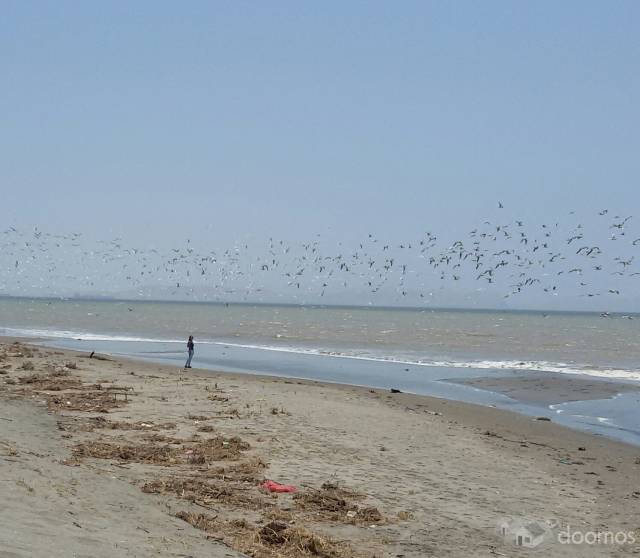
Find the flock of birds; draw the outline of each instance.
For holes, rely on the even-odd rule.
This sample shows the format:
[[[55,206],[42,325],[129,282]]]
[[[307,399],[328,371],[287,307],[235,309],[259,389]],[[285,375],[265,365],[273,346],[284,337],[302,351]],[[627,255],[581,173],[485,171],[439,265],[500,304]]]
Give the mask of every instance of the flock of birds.
[[[372,233],[350,246],[343,242],[331,244],[319,235],[307,242],[292,242],[271,238],[258,248],[242,242],[228,249],[200,249],[188,239],[180,247],[165,249],[135,246],[121,238],[92,241],[80,232],[56,234],[36,228],[28,230],[12,227],[3,230],[0,237],[0,294],[69,296],[71,290],[75,294],[96,295],[101,294],[149,297],[162,292],[170,297],[214,300],[258,298],[262,295],[272,300],[275,293],[292,301],[322,300],[327,295],[356,293],[375,303],[377,296],[417,304],[427,303],[435,291],[460,287],[467,292],[493,290],[505,298],[517,297],[525,292],[534,291],[541,295],[557,296],[561,293],[581,297],[619,296],[627,286],[634,287],[640,275],[635,256],[640,250],[640,239],[631,234],[632,216],[614,215],[604,208],[579,222],[574,212],[559,222],[531,224],[519,219],[485,221],[456,239],[448,229],[442,236],[428,230],[421,237],[399,242],[386,241]],[[507,213],[500,202],[497,214]]]

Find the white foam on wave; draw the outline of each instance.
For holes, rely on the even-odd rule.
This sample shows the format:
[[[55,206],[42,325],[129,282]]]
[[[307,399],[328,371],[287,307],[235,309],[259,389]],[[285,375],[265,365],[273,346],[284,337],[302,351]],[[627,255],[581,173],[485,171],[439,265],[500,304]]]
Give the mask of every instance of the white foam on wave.
[[[608,417],[595,416],[591,415],[577,414],[570,411],[568,413],[566,409],[559,409],[558,407],[562,405],[568,405],[573,402],[569,402],[556,405],[550,405],[549,408],[559,415],[563,414],[568,415],[574,419],[581,419],[585,422],[592,422],[595,420],[596,423],[606,425],[606,426],[617,427],[617,425],[612,418]]]
[[[320,349],[315,349],[221,342],[215,341],[214,344],[244,348],[304,354],[378,362],[384,362],[407,365],[431,367],[513,370],[548,372],[595,376],[604,378],[640,381],[640,370],[610,369],[594,368],[542,361],[486,360],[471,360],[467,361],[411,359],[395,356],[374,355],[363,352],[357,354]]]
[[[634,381],[640,381],[640,370],[634,370],[614,368],[595,368],[591,366],[541,361],[491,360],[435,360],[407,357],[399,355],[382,355],[364,351],[339,351],[326,349],[230,342],[217,340],[199,339],[198,344],[216,345],[276,352],[310,355],[417,366],[448,368],[507,370],[519,370],[533,372],[548,372],[577,375],[584,375],[609,379],[618,379]],[[105,334],[59,330],[8,328],[0,328],[1,334],[10,336],[52,338],[93,341],[165,343],[177,343],[184,344],[184,339],[167,339]]]
[[[185,340],[161,339],[130,336],[103,334],[97,334],[86,332],[80,332],[64,330],[27,329],[17,328],[0,328],[0,333],[5,336],[22,337],[33,337],[53,339],[63,339],[89,341],[147,342],[158,343],[183,343]]]

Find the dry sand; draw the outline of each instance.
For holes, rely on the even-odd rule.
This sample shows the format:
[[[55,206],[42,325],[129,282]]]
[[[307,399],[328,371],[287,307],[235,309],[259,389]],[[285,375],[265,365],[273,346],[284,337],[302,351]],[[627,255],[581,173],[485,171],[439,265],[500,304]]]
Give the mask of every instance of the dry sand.
[[[55,556],[321,556],[325,557],[624,556],[640,552],[639,544],[629,544],[631,533],[640,543],[640,448],[566,429],[557,425],[490,408],[430,398],[314,382],[189,370],[122,359],[98,360],[85,354],[12,344],[6,339],[0,350],[0,557]],[[496,531],[502,517],[552,526],[536,549],[518,548]],[[569,526],[572,532],[623,532],[627,544],[559,544],[556,536]],[[265,478],[297,486],[298,494],[271,495],[258,487]]]

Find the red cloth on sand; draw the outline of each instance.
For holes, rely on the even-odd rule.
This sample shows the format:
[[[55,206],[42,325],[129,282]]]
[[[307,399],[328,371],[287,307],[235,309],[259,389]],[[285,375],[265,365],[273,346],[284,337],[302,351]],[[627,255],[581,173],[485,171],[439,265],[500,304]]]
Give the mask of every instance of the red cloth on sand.
[[[290,485],[283,485],[271,480],[267,480],[260,486],[263,488],[271,492],[284,493],[297,492],[297,487]]]

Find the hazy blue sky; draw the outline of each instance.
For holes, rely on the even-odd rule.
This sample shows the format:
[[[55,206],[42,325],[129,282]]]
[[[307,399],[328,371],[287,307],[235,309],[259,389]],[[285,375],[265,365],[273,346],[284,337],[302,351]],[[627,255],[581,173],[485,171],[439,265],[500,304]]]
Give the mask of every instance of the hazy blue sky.
[[[347,240],[371,232],[390,239],[408,238],[430,230],[467,231],[486,217],[494,218],[498,199],[512,216],[534,222],[562,219],[571,209],[587,216],[604,207],[630,215],[640,209],[640,3],[634,1],[340,2],[57,2],[3,2],[0,24],[1,124],[0,131],[0,220],[5,225],[84,231],[98,235],[118,234],[144,242],[177,243],[194,236],[217,246],[240,239],[270,236],[307,238],[316,233]]]

